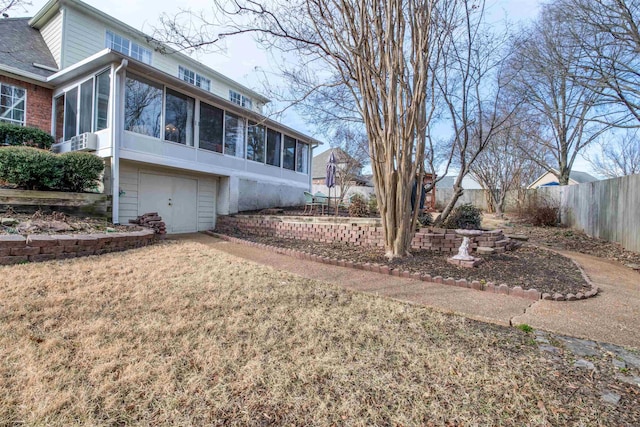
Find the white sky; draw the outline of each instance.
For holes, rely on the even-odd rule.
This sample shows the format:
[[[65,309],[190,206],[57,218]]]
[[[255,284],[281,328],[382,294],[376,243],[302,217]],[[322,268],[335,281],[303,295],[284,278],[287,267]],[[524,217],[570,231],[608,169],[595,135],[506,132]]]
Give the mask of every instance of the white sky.
[[[260,93],[263,91],[265,77],[269,79],[270,84],[278,83],[277,68],[272,63],[273,59],[255,43],[249,34],[225,39],[225,48],[223,52],[213,53],[195,53],[194,58],[221,73]],[[163,13],[171,14],[176,13],[182,8],[197,11],[210,9],[211,0],[190,0],[179,4],[174,0],[82,0],[86,3],[147,34],[152,33],[154,28],[159,26],[159,16]],[[537,14],[541,0],[488,0],[489,16],[496,25],[504,25],[505,16],[516,27],[524,25]],[[304,120],[292,111],[288,111],[278,120],[290,127],[323,140],[311,127],[307,126]],[[27,13],[16,10],[11,11],[11,16],[32,16],[43,7],[47,0],[32,0],[32,6],[28,6]],[[573,169],[591,172],[589,164],[579,157]],[[329,148],[327,142],[317,153]]]

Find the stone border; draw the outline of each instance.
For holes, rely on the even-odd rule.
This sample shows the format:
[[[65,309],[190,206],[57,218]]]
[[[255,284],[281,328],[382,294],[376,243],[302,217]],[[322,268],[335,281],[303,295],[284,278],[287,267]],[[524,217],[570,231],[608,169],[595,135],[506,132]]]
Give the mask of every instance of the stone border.
[[[585,293],[579,293],[575,294],[569,293],[565,294],[555,293],[552,295],[548,293],[542,293],[542,300],[565,301],[574,301],[589,298],[597,295],[600,289],[593,283],[580,264],[572,258],[566,256],[558,251],[548,247],[542,246],[534,246],[537,248],[548,251],[567,258],[571,260],[574,265],[578,268],[583,278],[590,286],[591,290]]]
[[[524,290],[521,286],[510,287],[503,283],[498,285],[491,282],[485,284],[476,280],[470,282],[466,279],[444,278],[440,276],[434,276],[395,269],[383,264],[358,263],[340,259],[320,256],[306,252],[258,243],[222,234],[207,230],[202,233],[231,242],[266,249],[276,253],[316,262],[367,271],[439,284],[443,284],[493,293],[513,296],[528,299],[534,301],[542,300],[561,301],[572,301],[589,298],[597,295],[598,289],[588,278],[578,263],[572,260],[582,273],[587,283],[591,285],[592,290],[586,293],[570,294],[565,295],[557,293],[553,295],[542,293],[535,289]]]
[[[119,233],[97,234],[58,235],[48,235],[32,234],[25,237],[21,235],[0,235],[0,265],[10,265],[28,262],[36,262],[67,259],[92,255],[98,255],[146,246],[153,243],[155,239],[155,231],[148,229],[136,231]]]

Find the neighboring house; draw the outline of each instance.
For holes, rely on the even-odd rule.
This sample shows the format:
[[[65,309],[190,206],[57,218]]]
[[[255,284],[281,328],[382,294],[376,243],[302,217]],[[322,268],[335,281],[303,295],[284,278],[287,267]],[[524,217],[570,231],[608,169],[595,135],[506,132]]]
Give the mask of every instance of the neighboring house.
[[[312,191],[328,194],[329,190],[325,183],[326,175],[326,168],[331,152],[335,154],[337,175],[336,182],[336,186],[331,189],[331,195],[339,196],[341,193],[341,180],[345,181],[346,192],[343,196],[343,200],[348,200],[352,195],[357,193],[367,197],[375,192],[369,179],[362,175],[362,171],[363,165],[343,150],[339,148],[334,148],[325,151],[314,156],[312,163]]]
[[[559,185],[558,178],[552,172],[548,171],[543,174],[527,187],[529,189],[533,189],[544,186],[550,186]],[[579,171],[571,171],[568,185],[573,185],[590,182],[597,181],[599,180],[595,177],[594,177],[588,173]],[[555,173],[560,173],[558,172],[554,169]]]
[[[113,195],[113,223],[124,223],[146,212],[160,212],[170,233],[189,232],[213,228],[217,215],[267,207],[303,204],[303,191],[311,189],[311,151],[320,142],[261,115],[262,108],[268,99],[185,55],[155,41],[143,33],[78,0],[50,0],[32,19],[0,19],[0,120],[40,128],[52,133],[56,140],[54,151],[86,150],[106,159],[105,192]]]
[[[441,180],[437,182],[437,186],[439,190],[452,190],[455,181],[458,176],[444,176]],[[482,187],[472,176],[468,175],[463,178],[462,183],[462,188],[467,190],[478,189],[482,189]]]

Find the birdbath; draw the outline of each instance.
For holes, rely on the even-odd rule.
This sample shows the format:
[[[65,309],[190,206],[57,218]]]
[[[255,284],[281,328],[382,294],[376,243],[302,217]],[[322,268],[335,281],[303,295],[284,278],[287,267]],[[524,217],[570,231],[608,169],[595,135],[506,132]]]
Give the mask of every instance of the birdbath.
[[[469,254],[470,238],[479,236],[484,233],[480,230],[455,229],[455,233],[463,237],[462,243],[459,249],[458,254],[448,259],[449,262],[453,264],[465,267],[474,267],[478,265],[482,262],[482,259],[474,257]]]
[[[473,256],[469,255],[470,237],[476,237],[481,235],[484,233],[480,230],[455,229],[455,233],[463,237],[463,240],[458,252],[458,254],[451,258],[458,260],[471,261],[475,259]]]

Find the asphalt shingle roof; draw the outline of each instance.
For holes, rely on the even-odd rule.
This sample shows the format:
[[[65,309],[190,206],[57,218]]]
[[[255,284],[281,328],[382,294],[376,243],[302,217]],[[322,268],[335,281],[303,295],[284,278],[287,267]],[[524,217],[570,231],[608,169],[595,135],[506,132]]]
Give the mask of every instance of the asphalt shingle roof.
[[[54,72],[32,65],[35,63],[58,69],[58,67],[42,36],[39,31],[29,26],[28,22],[30,18],[7,18],[5,19],[0,19],[0,64],[8,66],[45,77],[51,76]]]

